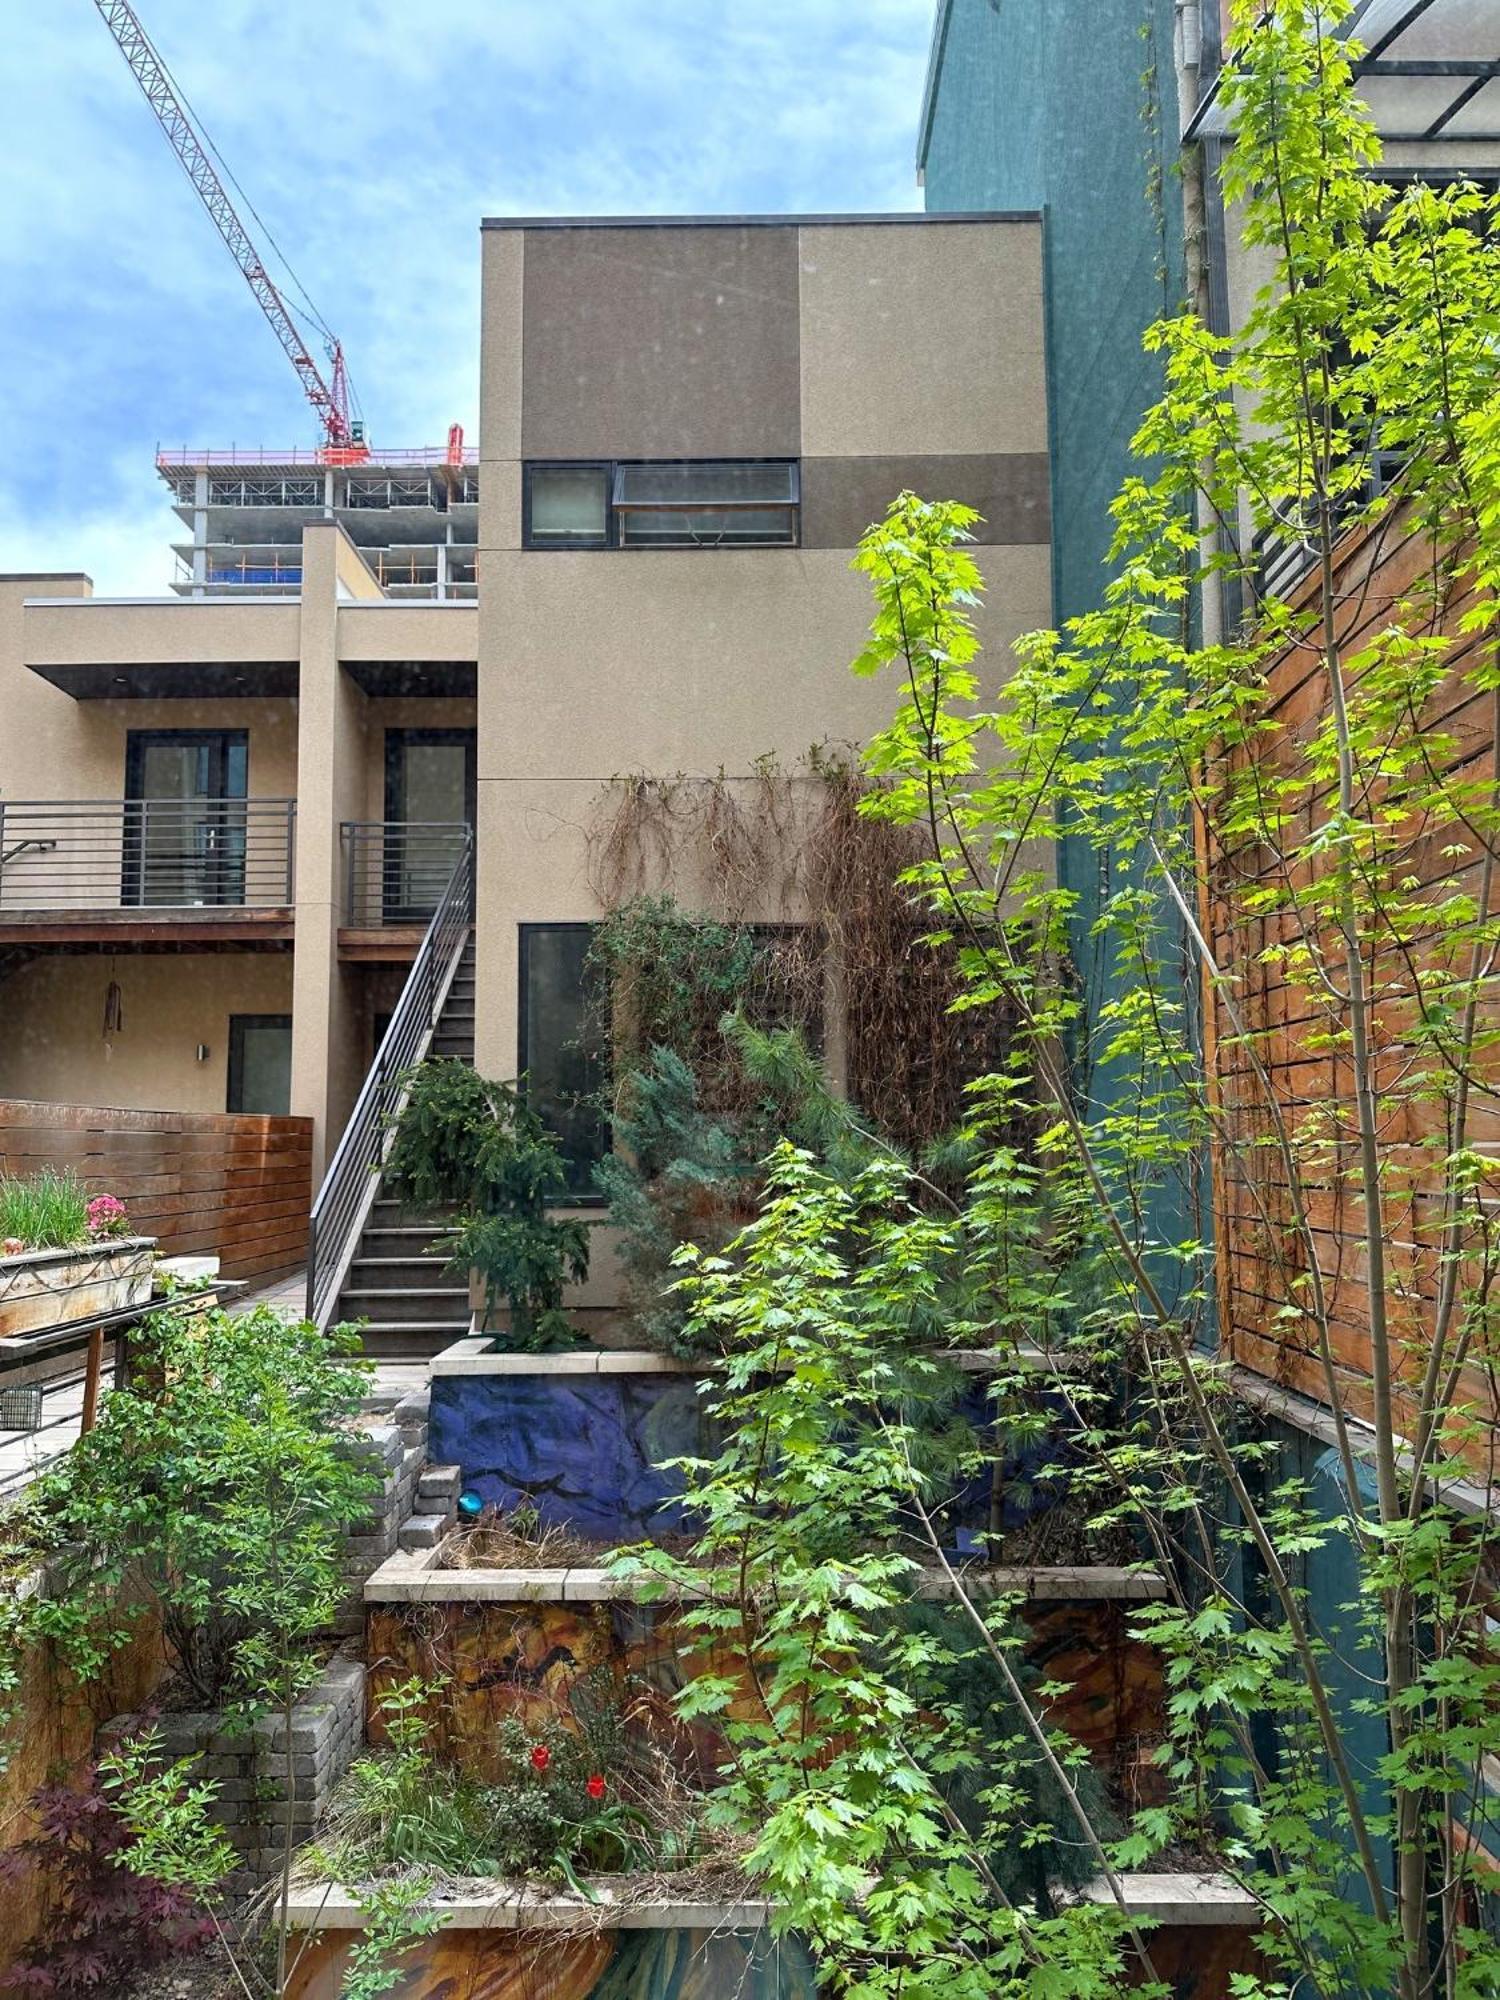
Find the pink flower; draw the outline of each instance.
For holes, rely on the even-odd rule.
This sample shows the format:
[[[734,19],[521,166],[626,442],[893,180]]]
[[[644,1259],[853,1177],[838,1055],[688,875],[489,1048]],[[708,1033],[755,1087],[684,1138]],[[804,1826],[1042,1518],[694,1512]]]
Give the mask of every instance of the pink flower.
[[[585,1788],[589,1797],[596,1802],[601,1801],[606,1794],[607,1786],[605,1778],[599,1774],[593,1774],[588,1777]]]
[[[551,1753],[547,1746],[539,1743],[532,1748],[531,1755],[531,1762],[534,1769],[539,1773],[545,1773],[551,1761]]]
[[[106,1193],[95,1197],[87,1204],[86,1219],[89,1234],[94,1237],[105,1237],[122,1234],[128,1229],[128,1218],[124,1204],[112,1195]]]

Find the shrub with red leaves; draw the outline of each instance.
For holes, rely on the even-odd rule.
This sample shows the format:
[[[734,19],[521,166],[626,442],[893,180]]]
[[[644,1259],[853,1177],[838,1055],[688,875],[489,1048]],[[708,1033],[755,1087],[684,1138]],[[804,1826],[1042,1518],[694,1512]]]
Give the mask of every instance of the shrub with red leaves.
[[[0,1989],[64,1999],[99,2000],[118,1994],[129,1977],[186,1951],[202,1947],[213,1934],[213,1926],[183,1891],[139,1875],[115,1859],[129,1843],[130,1832],[90,1771],[82,1788],[48,1784],[33,1794],[30,1804],[37,1823],[35,1833],[0,1856],[0,1883],[33,1883],[45,1910],[42,1928],[25,1955],[0,1972]]]

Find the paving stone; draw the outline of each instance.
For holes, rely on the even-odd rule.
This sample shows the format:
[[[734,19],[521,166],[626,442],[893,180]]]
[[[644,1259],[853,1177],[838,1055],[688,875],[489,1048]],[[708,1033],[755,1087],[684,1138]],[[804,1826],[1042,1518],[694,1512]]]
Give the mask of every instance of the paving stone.
[[[446,1534],[449,1524],[447,1517],[440,1514],[419,1514],[414,1516],[403,1525],[399,1533],[399,1546],[405,1551],[414,1551],[438,1546]]]
[[[418,1492],[425,1499],[436,1499],[456,1502],[461,1490],[462,1480],[462,1469],[456,1465],[435,1466],[429,1465],[420,1473],[418,1481]]]

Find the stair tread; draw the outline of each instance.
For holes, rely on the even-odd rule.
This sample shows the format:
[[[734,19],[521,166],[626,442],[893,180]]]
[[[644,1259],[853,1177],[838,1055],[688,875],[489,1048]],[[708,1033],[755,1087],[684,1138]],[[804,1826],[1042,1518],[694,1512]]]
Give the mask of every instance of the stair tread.
[[[441,1266],[443,1252],[438,1252],[431,1258],[423,1258],[413,1255],[388,1257],[357,1255],[353,1261],[353,1269],[382,1269],[420,1265]]]
[[[353,1286],[344,1288],[340,1296],[345,1300],[364,1297],[395,1298],[469,1298],[468,1286],[435,1287],[421,1286],[379,1288]]]
[[[421,1334],[444,1334],[452,1336],[456,1329],[466,1328],[469,1321],[438,1320],[384,1321],[361,1316],[363,1334],[371,1335],[391,1334],[405,1338]]]
[[[427,1218],[416,1222],[397,1223],[393,1222],[380,1223],[376,1222],[368,1223],[363,1234],[379,1234],[387,1232],[408,1237],[425,1236],[430,1240],[436,1236],[453,1234],[456,1227],[454,1218]]]

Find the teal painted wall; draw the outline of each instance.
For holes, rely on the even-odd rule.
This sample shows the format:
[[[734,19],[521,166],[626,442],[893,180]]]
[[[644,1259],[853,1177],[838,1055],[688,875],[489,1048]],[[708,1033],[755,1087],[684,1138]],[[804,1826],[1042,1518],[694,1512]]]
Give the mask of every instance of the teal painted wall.
[[[1129,440],[1161,390],[1160,362],[1142,351],[1144,329],[1180,304],[1185,288],[1177,103],[1173,48],[1173,0],[940,0],[932,82],[922,137],[928,211],[1031,208],[1043,211],[1052,479],[1054,618],[1059,623],[1099,605],[1111,532],[1109,508],[1130,464]],[[1077,894],[1073,950],[1086,991],[1093,1001],[1122,975],[1090,933],[1102,890],[1098,857],[1063,839],[1058,856],[1059,880]],[[1151,1190],[1148,1225],[1159,1240],[1207,1239],[1210,1227],[1201,1173]],[[1082,1048],[1079,1071],[1091,1104],[1104,1106],[1114,1094],[1108,1069]],[[1169,1292],[1181,1282],[1181,1266],[1167,1257],[1156,1270]],[[1173,913],[1163,911],[1165,941],[1177,953],[1181,934]],[[1187,1001],[1196,1013],[1196,982],[1188,980]]]
[[[1173,0],[947,0],[946,27],[927,142],[925,199],[928,209],[1040,208],[1045,211],[1049,378],[1053,448],[1054,592],[1058,616],[1073,616],[1097,603],[1109,533],[1107,510],[1125,471],[1129,436],[1160,390],[1158,362],[1140,351],[1143,329],[1180,300],[1184,289],[1180,189],[1175,169],[1176,91],[1172,54]]]

